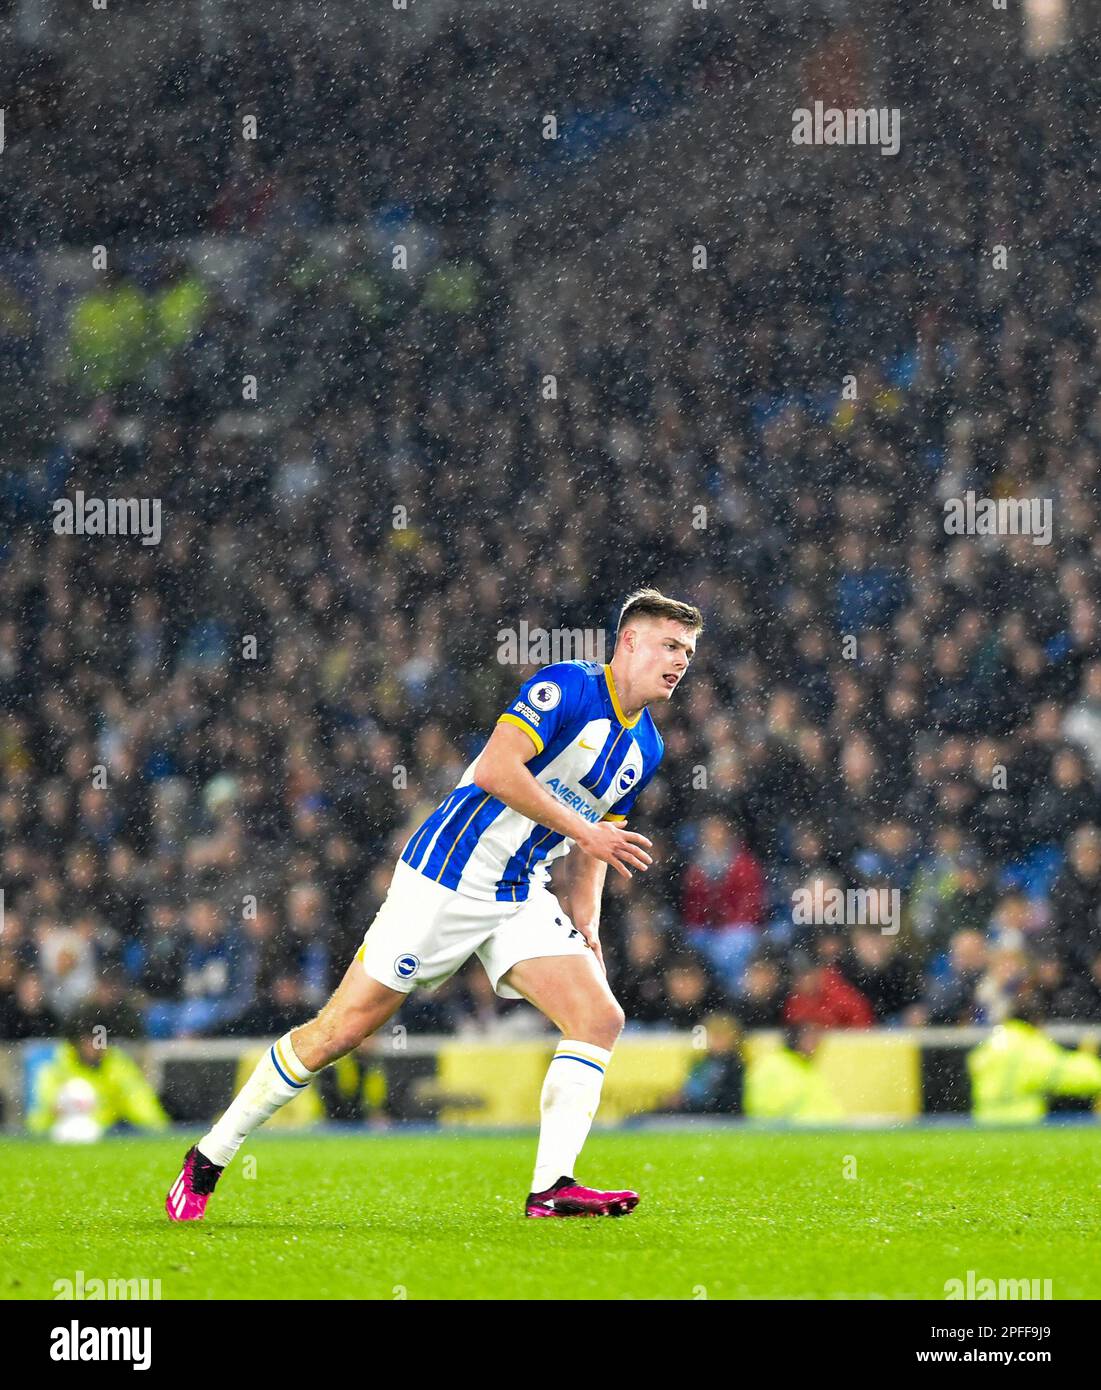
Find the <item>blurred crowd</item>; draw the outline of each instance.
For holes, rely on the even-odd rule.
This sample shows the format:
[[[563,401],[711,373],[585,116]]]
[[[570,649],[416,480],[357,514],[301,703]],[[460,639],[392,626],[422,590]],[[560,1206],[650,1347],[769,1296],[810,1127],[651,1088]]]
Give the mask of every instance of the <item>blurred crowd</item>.
[[[668,752],[636,818],[660,852],[645,882],[609,884],[603,929],[610,974],[633,1026],[690,1026],[719,1011],[749,1027],[991,1023],[1013,1015],[1101,1022],[1101,581],[1096,460],[1101,449],[1096,54],[1082,47],[1039,63],[983,52],[967,28],[936,28],[932,6],[851,32],[739,5],[738,16],[688,11],[655,47],[614,7],[585,31],[534,17],[511,31],[466,14],[406,63],[378,69],[356,48],[262,37],[216,59],[183,51],[171,66],[137,74],[147,105],[102,96],[103,123],[72,121],[64,58],[25,63],[41,140],[21,131],[3,159],[12,201],[0,266],[0,383],[12,451],[0,488],[0,1038],[48,1036],[89,1005],[120,1036],[271,1035],[301,1021],[338,981],[378,907],[406,834],[451,788],[530,668],[501,665],[499,633],[519,626],[612,629],[622,596],[644,582],[701,606],[708,622],[688,681],[659,719]],[[824,92],[883,90],[903,112],[901,153],[790,146],[790,111]],[[445,1031],[528,1027],[529,1011],[497,1000],[477,966],[402,1010],[409,1027]],[[75,494],[162,499],[164,539],[55,535],[51,504]],[[947,535],[943,506],[966,493],[1051,500],[1053,538]],[[796,921],[793,894],[835,887],[899,891],[898,930]],[[105,271],[50,282],[42,246],[111,247]],[[237,137],[242,111],[258,115],[257,141]],[[542,140],[543,114],[558,111],[560,141]]]

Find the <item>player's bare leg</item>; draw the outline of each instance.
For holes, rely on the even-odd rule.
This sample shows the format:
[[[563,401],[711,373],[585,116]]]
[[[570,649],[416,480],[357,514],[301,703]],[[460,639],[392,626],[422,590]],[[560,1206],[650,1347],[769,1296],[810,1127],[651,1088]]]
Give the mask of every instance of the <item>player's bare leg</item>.
[[[359,961],[354,959],[336,990],[314,1019],[291,1032],[290,1036],[294,1050],[303,1065],[312,1072],[320,1070],[356,1048],[367,1037],[375,1033],[397,1010],[408,996],[392,989],[369,976]]]
[[[599,1101],[604,1073],[625,1018],[594,955],[590,954],[535,958],[518,963],[506,973],[503,980],[548,1017],[563,1034],[549,1067],[541,1098],[541,1129],[532,1186],[526,1205],[527,1217],[550,1217],[627,1214],[639,1203],[634,1191],[604,1191],[582,1187],[573,1177],[576,1160],[586,1139]]]
[[[381,1027],[403,1003],[407,996],[369,977],[359,960],[354,960],[331,998],[312,1021],[286,1034],[267,1051],[240,1092],[211,1130],[185,1156],[183,1168],[166,1197],[166,1213],[175,1222],[202,1218],[208,1200],[221,1173],[249,1134],[306,1087],[318,1071],[348,1053]]]

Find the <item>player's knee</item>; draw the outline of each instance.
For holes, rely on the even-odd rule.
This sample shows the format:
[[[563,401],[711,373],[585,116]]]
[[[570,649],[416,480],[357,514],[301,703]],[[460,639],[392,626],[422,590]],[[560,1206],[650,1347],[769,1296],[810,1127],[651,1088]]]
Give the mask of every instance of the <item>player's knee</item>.
[[[599,1046],[609,1050],[614,1046],[625,1024],[625,1013],[616,1000],[610,997],[594,1005],[587,1013],[584,1030],[586,1036],[583,1040],[592,1042]]]

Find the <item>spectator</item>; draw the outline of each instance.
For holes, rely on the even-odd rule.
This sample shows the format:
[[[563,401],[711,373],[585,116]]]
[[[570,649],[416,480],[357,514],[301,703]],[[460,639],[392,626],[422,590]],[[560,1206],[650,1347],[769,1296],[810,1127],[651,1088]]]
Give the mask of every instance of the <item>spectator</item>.
[[[1053,1020],[1101,1021],[1101,952],[1097,957],[1087,978],[1081,981],[1071,976],[1062,957],[1055,947],[1037,951],[1033,975],[1033,982],[1037,998],[1038,1016]]]
[[[1101,1060],[1093,1053],[1060,1048],[1036,1026],[1038,999],[1029,985],[1023,981],[1008,1009],[1005,1021],[993,1030],[992,1035],[967,1056],[972,1088],[972,1112],[976,1123],[1020,1125],[1039,1122],[1046,1116],[1049,1100],[1055,1096],[1095,1097],[1101,1094]]]
[[[1042,783],[1035,788],[1029,805],[1028,828],[1031,843],[1061,846],[1083,824],[1096,824],[1101,818],[1101,807],[1096,793],[1089,784],[1081,756],[1074,750],[1065,747],[1056,753],[1052,763],[1050,783]]]
[[[897,936],[888,936],[881,929],[857,927],[853,930],[848,949],[839,966],[841,975],[870,1005],[879,1024],[898,1022],[906,1010],[919,1000],[921,993],[921,979],[901,950]]]
[[[12,994],[0,997],[0,1037],[7,1041],[17,1041],[35,1038],[52,1038],[59,1032],[59,1021],[48,1004],[39,976],[33,973],[20,975]]]
[[[180,910],[172,900],[162,899],[151,903],[148,914],[148,924],[141,933],[140,956],[131,973],[137,974],[141,988],[149,1001],[181,999],[186,938]]]
[[[998,901],[997,889],[992,881],[989,867],[977,850],[969,849],[960,853],[957,872],[954,877],[954,889],[941,902],[934,912],[927,941],[929,953],[934,956],[945,950],[960,933],[986,933]]]
[[[682,914],[688,944],[706,956],[729,990],[737,987],[746,961],[754,948],[763,914],[764,878],[759,864],[746,846],[718,816],[708,815],[700,823],[699,840],[684,878]]]
[[[76,1009],[67,1024],[65,1040],[60,1043],[52,1060],[43,1067],[37,1078],[34,1102],[27,1119],[28,1130],[41,1135],[52,1131],[55,1137],[64,1139],[61,1122],[64,1116],[66,1089],[75,1084],[87,1087],[93,1099],[95,1123],[101,1131],[129,1128],[159,1130],[167,1127],[167,1118],[156,1095],[135,1062],[120,1048],[105,1040],[94,1007]]]
[[[815,1025],[804,1024],[787,1030],[780,1045],[762,1052],[750,1060],[745,1073],[745,1112],[748,1118],[797,1124],[827,1124],[842,1119],[842,1109],[815,1062],[823,1035]]]
[[[94,1014],[100,1026],[105,1029],[109,1045],[139,1039],[144,1036],[143,1019],[127,994],[127,979],[119,968],[111,968],[104,972],[97,981],[86,1008],[89,1016]]]
[[[876,1020],[872,1006],[860,991],[847,982],[839,970],[803,955],[794,960],[792,987],[783,1008],[783,1022],[790,1026],[809,1024],[821,1028],[862,1028],[871,1026]]]
[[[741,1050],[741,1036],[735,1019],[726,1013],[708,1014],[703,1021],[706,1040],[706,1051],[692,1062],[684,1084],[666,1103],[663,1112],[690,1115],[737,1115],[742,1112],[744,1072]]]
[[[636,915],[634,911],[628,921],[623,959],[613,970],[614,989],[629,1022],[637,1024],[660,1024],[666,1021],[665,973],[669,962],[669,952],[664,938],[648,913]]]
[[[1101,931],[1097,919],[1098,907],[1101,902],[1101,832],[1095,824],[1079,827],[1071,837],[1068,858],[1053,884],[1051,892],[1051,923],[1054,935],[1070,967],[1080,972],[1086,968],[1101,948]]]
[[[279,945],[286,973],[294,974],[302,983],[303,997],[312,1008],[319,1007],[327,997],[330,974],[329,941],[332,934],[332,925],[324,911],[324,893],[318,883],[311,881],[302,881],[292,885],[287,895],[287,928]]]
[[[779,962],[765,954],[751,960],[746,969],[743,979],[742,989],[736,1000],[736,1011],[743,1026],[748,1029],[762,1029],[775,1028],[781,1025],[784,1004],[788,994]]]
[[[989,962],[988,942],[981,932],[969,929],[957,932],[950,944],[949,967],[945,975],[933,984],[915,1014],[914,1021],[943,1026],[970,1024],[982,1021],[978,993]]]
[[[1095,661],[1086,668],[1077,700],[1067,711],[1062,723],[1062,733],[1067,739],[1083,748],[1088,758],[1095,781],[1101,778],[1101,662]]]
[[[44,992],[52,1010],[61,1017],[71,1014],[81,1003],[91,998],[96,978],[96,956],[94,942],[88,927],[66,926],[57,921],[42,919],[35,930]]]
[[[292,973],[280,973],[267,985],[261,987],[258,997],[244,1012],[225,1025],[225,1031],[234,1036],[250,1038],[264,1038],[281,1035],[301,1024],[302,1020],[310,1015],[311,1007],[299,979]]]
[[[716,981],[712,979],[703,960],[687,951],[667,959],[663,977],[666,998],[664,1012],[664,1021],[671,1027],[686,1028],[701,1020],[705,1013],[724,1012],[729,1011],[729,1002]]]
[[[156,1037],[192,1036],[203,1031],[212,1031],[230,1022],[245,1010],[254,989],[255,955],[242,952],[240,936],[230,932],[224,915],[211,899],[200,897],[187,909],[185,931],[182,942],[182,996],[179,1000],[154,1003],[148,1013],[149,1036]]]
[[[133,283],[126,280],[113,262],[100,272],[100,283],[77,301],[72,313],[69,341],[69,375],[84,391],[97,394],[109,392],[137,380],[141,373],[148,341],[149,324],[145,297]]]

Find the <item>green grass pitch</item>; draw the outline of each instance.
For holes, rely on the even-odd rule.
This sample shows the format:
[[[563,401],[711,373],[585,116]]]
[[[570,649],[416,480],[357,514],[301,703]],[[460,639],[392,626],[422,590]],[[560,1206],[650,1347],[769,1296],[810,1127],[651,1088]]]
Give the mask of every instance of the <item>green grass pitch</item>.
[[[187,1142],[177,1138],[117,1140],[86,1148],[62,1148],[16,1139],[0,1141],[0,1298],[51,1299],[58,1279],[160,1279],[163,1299],[443,1299],[943,1298],[946,1279],[1052,1279],[1054,1298],[1101,1298],[1101,1136],[1090,1126],[994,1133],[959,1129],[796,1133],[709,1129],[691,1132],[620,1131],[592,1136],[579,1175],[594,1182],[637,1186],[644,1200],[635,1215],[616,1220],[525,1221],[520,1215],[535,1137],[456,1134],[274,1137],[260,1134],[242,1152],[255,1160],[253,1177],[240,1159],[222,1181],[201,1226],[173,1227],[163,1215],[163,1198]]]

